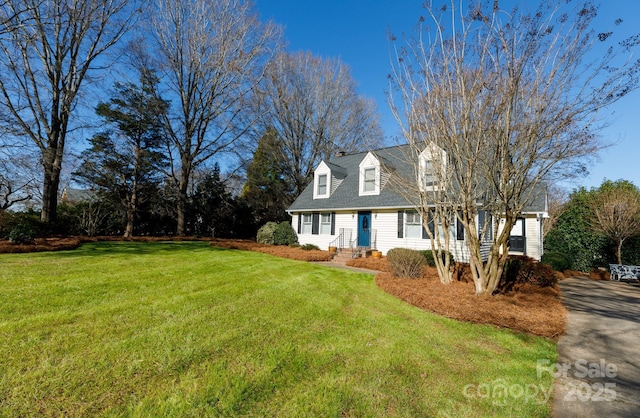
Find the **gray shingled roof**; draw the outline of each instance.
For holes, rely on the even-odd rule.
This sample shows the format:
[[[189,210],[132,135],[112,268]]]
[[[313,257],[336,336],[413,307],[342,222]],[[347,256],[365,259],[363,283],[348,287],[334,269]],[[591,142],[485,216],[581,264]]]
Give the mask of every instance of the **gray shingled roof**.
[[[389,184],[382,188],[379,195],[367,196],[359,196],[359,165],[368,152],[336,157],[326,163],[334,173],[338,173],[346,177],[330,197],[321,199],[313,199],[313,182],[309,184],[288,209],[290,212],[316,210],[372,209],[379,208],[405,208],[414,206],[406,198],[396,193]],[[406,146],[396,146],[377,150],[371,152],[382,162],[383,166],[390,167],[403,177],[412,178],[413,165],[406,163]],[[539,186],[540,190],[530,204],[525,207],[525,212],[546,212],[546,201],[545,186]]]

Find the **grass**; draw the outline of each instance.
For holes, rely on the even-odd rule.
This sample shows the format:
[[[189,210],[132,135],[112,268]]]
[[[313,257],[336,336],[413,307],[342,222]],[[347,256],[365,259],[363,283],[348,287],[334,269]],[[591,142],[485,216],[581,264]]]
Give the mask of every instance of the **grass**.
[[[102,243],[83,244],[78,250],[53,253],[0,255],[0,416],[343,416],[550,416],[550,404],[541,393],[528,400],[533,388],[551,389],[552,376],[536,376],[537,359],[556,360],[555,345],[547,340],[486,326],[464,323],[426,313],[389,295],[375,286],[372,276],[318,266],[257,253],[214,248],[204,242],[164,243]],[[507,386],[507,396],[497,390]]]

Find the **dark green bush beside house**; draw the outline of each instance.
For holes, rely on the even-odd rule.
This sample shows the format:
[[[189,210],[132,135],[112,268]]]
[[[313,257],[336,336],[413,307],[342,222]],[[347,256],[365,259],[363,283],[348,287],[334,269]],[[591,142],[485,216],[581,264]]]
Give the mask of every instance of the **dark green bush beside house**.
[[[539,262],[531,258],[524,256],[509,256],[504,268],[503,272],[497,292],[502,292],[506,293],[519,285],[528,284],[535,286],[542,287],[554,286],[558,281],[550,265]]]
[[[432,267],[435,267],[434,252],[431,250],[422,250],[420,251],[426,260],[427,264]],[[455,262],[454,257],[452,253],[443,251],[441,254],[443,261],[443,263],[448,255],[449,259],[450,265],[454,265]]]
[[[278,224],[275,229],[273,239],[275,245],[289,245],[294,244],[298,242],[297,234],[289,222],[284,221]]]
[[[274,222],[268,222],[258,229],[256,240],[259,244],[274,245],[290,245],[298,242],[297,235],[295,231],[289,222],[282,222],[278,224]]]

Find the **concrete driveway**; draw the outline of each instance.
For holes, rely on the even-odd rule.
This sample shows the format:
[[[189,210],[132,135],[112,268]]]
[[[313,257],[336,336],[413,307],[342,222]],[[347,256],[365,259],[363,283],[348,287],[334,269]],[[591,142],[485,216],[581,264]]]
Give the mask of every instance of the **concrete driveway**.
[[[556,374],[553,413],[555,418],[576,417],[640,417],[640,287],[625,283],[608,281],[596,281],[585,278],[570,278],[560,282],[562,298],[568,310],[566,333],[558,341],[558,363],[553,367]]]

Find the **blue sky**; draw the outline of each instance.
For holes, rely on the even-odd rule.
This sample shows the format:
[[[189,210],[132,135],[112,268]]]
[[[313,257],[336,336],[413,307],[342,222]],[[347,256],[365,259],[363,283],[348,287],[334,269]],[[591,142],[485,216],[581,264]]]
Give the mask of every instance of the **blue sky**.
[[[386,37],[389,30],[396,35],[411,32],[424,10],[421,6],[424,0],[255,0],[258,11],[264,20],[271,19],[284,27],[289,51],[305,50],[323,57],[337,57],[350,66],[353,77],[359,84],[360,93],[376,101],[383,129],[387,137],[399,136],[399,128],[388,107],[385,94],[388,89],[387,76],[390,70],[389,45]],[[589,175],[565,186],[570,189],[579,186],[598,187],[605,178],[613,180],[626,179],[640,187],[640,89],[600,113],[601,118],[610,124],[601,134],[612,146],[602,151],[598,159],[590,166]],[[640,29],[640,0],[604,0],[595,24],[609,30],[617,17],[623,19],[622,30],[629,34]],[[515,1],[501,0],[501,8],[511,8]]]

